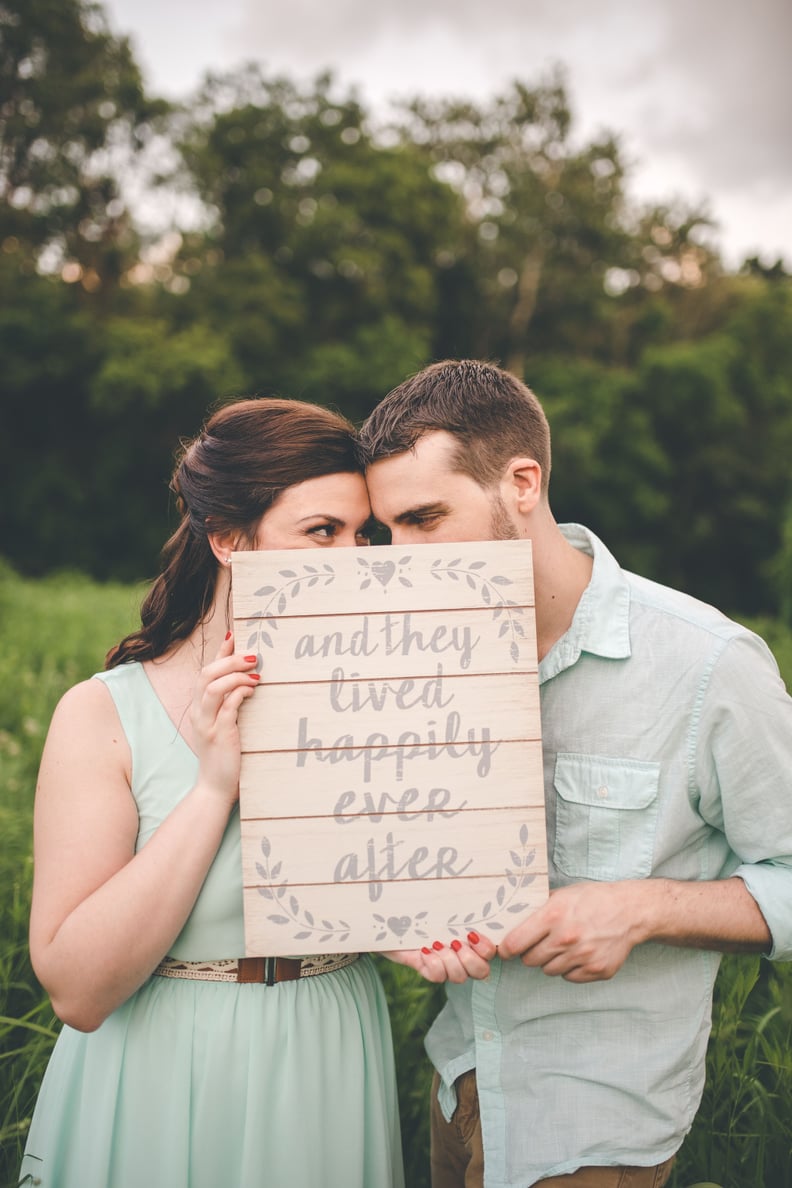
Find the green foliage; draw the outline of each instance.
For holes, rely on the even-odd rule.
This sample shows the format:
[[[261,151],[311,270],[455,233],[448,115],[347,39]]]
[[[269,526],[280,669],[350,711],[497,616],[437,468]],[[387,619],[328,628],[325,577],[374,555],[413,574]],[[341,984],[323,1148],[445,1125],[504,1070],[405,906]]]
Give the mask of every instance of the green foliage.
[[[531,376],[531,386],[541,394],[553,435],[553,464],[550,501],[557,520],[583,522],[603,538],[624,566],[644,574],[651,573],[656,556],[655,537],[658,525],[664,523],[669,511],[666,480],[669,464],[653,433],[651,412],[634,400],[634,379],[626,369],[610,368],[593,361],[547,357],[537,362]]]
[[[440,985],[433,986],[423,981],[410,969],[394,964],[383,958],[376,958],[389,1004],[396,1060],[406,1184],[411,1188],[429,1188],[429,1098],[432,1076],[432,1068],[423,1048],[423,1037],[445,1001],[444,988]]]
[[[89,291],[95,291],[107,282],[116,282],[137,241],[110,162],[125,148],[128,156],[138,150],[150,129],[146,121],[164,110],[164,104],[149,102],[144,95],[140,73],[127,41],[109,35],[101,7],[84,0],[5,0],[0,13],[0,204],[7,253],[16,254],[22,266],[46,247],[58,257],[80,263]]]
[[[0,350],[5,364],[0,383],[0,467],[13,497],[0,504],[0,534],[7,557],[31,575],[66,567],[86,571],[101,579],[116,577],[133,580],[152,571],[168,529],[168,482],[178,441],[197,432],[211,405],[241,389],[241,375],[226,337],[206,324],[191,323],[181,328],[163,317],[108,317],[99,328],[72,288],[38,276],[15,279],[0,265],[0,320]]]
[[[729,611],[755,614],[777,609],[778,601],[763,582],[773,557],[783,548],[781,515],[790,497],[789,451],[792,446],[792,361],[788,340],[792,338],[792,292],[746,285],[736,308],[721,330],[702,339],[648,348],[643,355],[635,384],[634,400],[645,412],[655,440],[666,459],[662,491],[667,507],[653,534],[655,551],[649,574],[685,589]],[[740,564],[724,565],[727,542]]]
[[[725,1188],[768,1188],[791,1188],[792,1173],[792,966],[762,964],[759,958],[726,957],[719,975],[707,1061],[707,1081],[696,1121],[678,1157],[670,1188],[686,1188],[693,1176],[707,1175]]]
[[[460,222],[462,206],[455,194],[431,175],[423,150],[409,143],[387,147],[370,134],[357,101],[334,96],[328,76],[318,78],[312,87],[300,88],[284,79],[269,80],[251,67],[240,79],[211,80],[181,135],[182,151],[200,191],[214,215],[209,252],[193,236],[173,264],[179,275],[190,275],[190,290],[183,303],[198,318],[226,318],[233,347],[251,388],[275,387],[297,395],[319,381],[348,414],[365,413],[382,390],[379,382],[398,383],[407,368],[420,366],[431,348],[432,326],[438,316],[441,263]],[[387,359],[385,368],[377,362],[381,351]]]
[[[39,582],[22,579],[0,561],[0,832],[3,838],[0,859],[0,1119],[0,1184],[5,1188],[15,1186],[21,1151],[41,1078],[58,1026],[45,995],[32,972],[28,954],[27,935],[32,879],[32,808],[37,769],[48,723],[58,699],[68,687],[102,668],[105,651],[136,623],[141,590],[119,585],[99,586],[78,575],[56,575]]]
[[[701,246],[708,222],[702,211],[629,201],[629,175],[617,134],[577,142],[563,73],[532,86],[520,80],[488,100],[412,98],[397,106],[387,126],[325,74],[305,85],[252,67],[213,78],[178,112],[145,95],[128,44],[108,32],[101,8],[82,0],[15,0],[0,13],[0,352],[0,466],[15,497],[0,508],[0,530],[7,556],[28,574],[74,565],[100,578],[136,579],[152,571],[167,525],[167,483],[176,442],[195,433],[209,408],[230,395],[274,393],[317,400],[361,420],[387,390],[430,360],[451,355],[494,358],[524,376],[548,405],[555,436],[553,503],[557,516],[589,522],[629,567],[689,591],[730,612],[791,619],[788,509],[792,504],[792,280],[782,267],[749,262],[740,276],[725,275],[714,248]],[[142,255],[121,194],[123,179],[151,177],[150,147],[156,133],[167,150],[163,173],[202,213],[202,220]],[[65,260],[74,264],[72,285],[54,279]],[[35,274],[37,263],[53,271],[53,280]]]

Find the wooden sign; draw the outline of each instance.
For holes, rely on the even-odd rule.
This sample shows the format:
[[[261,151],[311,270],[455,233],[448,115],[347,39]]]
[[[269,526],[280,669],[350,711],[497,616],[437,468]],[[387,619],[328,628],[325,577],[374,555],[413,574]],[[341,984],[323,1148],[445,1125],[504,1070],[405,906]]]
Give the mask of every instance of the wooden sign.
[[[530,541],[501,541],[400,547],[242,552],[232,554],[234,629],[238,651],[259,654],[260,685],[241,710],[242,765],[240,789],[246,953],[261,956],[416,948],[481,930],[496,939],[547,898],[547,869],[535,623]]]

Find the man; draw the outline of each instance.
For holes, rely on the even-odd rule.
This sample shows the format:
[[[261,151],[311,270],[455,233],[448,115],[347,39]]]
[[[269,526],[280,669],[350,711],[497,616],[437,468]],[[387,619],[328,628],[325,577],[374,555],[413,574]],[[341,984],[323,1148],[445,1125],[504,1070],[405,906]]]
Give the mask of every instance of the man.
[[[430,1029],[425,1045],[436,1070],[432,1107],[433,1188],[524,1188],[540,1181],[543,1188],[660,1188],[702,1097],[712,989],[721,951],[761,952],[778,959],[792,959],[792,704],[764,643],[708,605],[623,571],[601,542],[580,525],[557,525],[548,498],[550,434],[541,405],[525,385],[497,367],[471,361],[448,361],[429,367],[388,394],[366,422],[361,435],[373,511],[398,544],[524,537],[533,547],[551,898],[495,946],[486,938],[471,938],[474,952],[493,961],[489,978],[448,985],[447,1004]]]

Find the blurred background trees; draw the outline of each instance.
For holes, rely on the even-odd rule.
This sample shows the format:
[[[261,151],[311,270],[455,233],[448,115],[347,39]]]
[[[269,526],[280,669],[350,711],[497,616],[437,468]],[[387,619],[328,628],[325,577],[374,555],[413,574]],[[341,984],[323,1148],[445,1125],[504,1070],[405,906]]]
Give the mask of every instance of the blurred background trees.
[[[110,33],[100,7],[83,0],[2,0],[0,18],[0,458],[6,495],[0,506],[0,554],[31,576],[68,566],[101,578],[138,579],[151,574],[167,525],[167,482],[177,441],[195,432],[212,404],[237,395],[272,392],[331,404],[359,422],[389,388],[431,360],[448,356],[489,357],[520,374],[545,403],[554,433],[553,509],[559,519],[580,519],[600,532],[625,565],[715,602],[729,612],[790,618],[790,523],[792,519],[792,282],[781,261],[771,268],[751,259],[736,273],[725,271],[702,211],[634,204],[617,136],[577,144],[563,76],[519,84],[486,102],[412,99],[381,120],[326,75],[307,84],[249,69],[208,79],[190,103],[178,109],[146,94],[128,43]],[[148,208],[179,212],[151,233],[137,215],[144,200]]]

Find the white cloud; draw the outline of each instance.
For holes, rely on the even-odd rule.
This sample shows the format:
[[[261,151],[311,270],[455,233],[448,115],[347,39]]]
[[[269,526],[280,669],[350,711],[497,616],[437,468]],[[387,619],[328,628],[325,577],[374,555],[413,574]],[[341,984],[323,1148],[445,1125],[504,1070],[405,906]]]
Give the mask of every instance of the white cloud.
[[[185,94],[208,68],[229,69],[245,60],[260,60],[272,73],[286,73],[303,82],[329,67],[343,86],[355,85],[371,105],[417,94],[466,95],[478,100],[505,90],[515,78],[534,86],[559,62],[566,70],[578,138],[589,138],[605,127],[619,134],[628,157],[636,161],[634,192],[662,201],[679,194],[695,203],[706,202],[722,224],[720,240],[730,264],[756,248],[792,259],[792,168],[788,124],[792,101],[792,4],[785,0],[619,0],[396,0],[374,3],[369,0],[290,0],[289,5],[251,0],[109,0],[115,28],[136,30],[139,55],[148,66],[150,86],[169,94]]]

